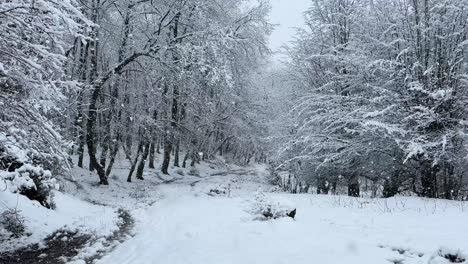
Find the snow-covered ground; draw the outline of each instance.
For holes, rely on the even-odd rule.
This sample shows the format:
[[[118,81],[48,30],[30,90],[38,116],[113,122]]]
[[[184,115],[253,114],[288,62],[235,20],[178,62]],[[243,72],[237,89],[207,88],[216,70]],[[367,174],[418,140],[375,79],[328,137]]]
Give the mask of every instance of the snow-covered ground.
[[[110,179],[110,186],[96,186],[97,176],[83,169],[75,169],[74,174],[77,183],[62,181],[62,189],[65,193],[56,192],[57,211],[48,210],[23,197],[6,192],[0,192],[0,198],[8,207],[16,206],[28,217],[27,228],[36,232],[16,243],[37,242],[66,224],[68,229],[77,229],[103,236],[111,234],[116,228],[116,210],[120,207],[128,209],[137,221],[130,237],[101,259],[94,262],[101,264],[192,264],[241,264],[324,263],[377,264],[381,263],[428,264],[451,263],[442,256],[449,254],[464,256],[468,253],[468,203],[410,197],[399,197],[388,199],[351,198],[344,196],[327,196],[308,194],[290,194],[275,192],[265,179],[267,172],[266,167],[258,165],[246,168],[227,166],[220,160],[198,165],[196,170],[171,168],[171,176],[163,176],[156,170],[146,170],[143,181],[135,180],[131,183],[126,182],[128,162],[120,159]],[[287,217],[274,220],[260,221],[257,215],[252,214],[252,209],[259,205],[258,197],[262,197],[273,205],[297,208],[296,220]],[[68,260],[74,263],[84,263],[84,259],[101,250],[107,251],[99,241],[89,245],[78,256]]]
[[[48,209],[40,205],[39,202],[30,200],[24,196],[6,191],[0,191],[0,213],[6,210],[11,209],[17,210],[24,220],[25,229],[26,235],[19,238],[6,238],[1,235],[6,232],[0,228],[0,252],[5,251],[9,251],[35,243],[43,242],[43,239],[60,229],[71,231],[78,231],[82,234],[91,234],[98,237],[103,236],[108,236],[118,229],[118,219],[116,209],[110,207],[92,204],[67,194],[58,191],[54,191],[54,199],[56,206],[55,210]],[[5,182],[0,182],[0,190],[4,187]]]
[[[308,194],[297,195],[267,192],[272,188],[263,181],[261,166],[225,175],[182,178],[172,183],[154,186],[152,190],[162,197],[146,210],[135,210],[137,221],[134,236],[98,262],[102,264],[124,263],[141,264],[155,263],[166,264],[254,263],[258,264],[303,263],[354,263],[358,264],[399,263],[428,263],[432,264],[449,263],[445,258],[437,256],[461,251],[462,256],[468,249],[468,203],[403,197],[388,199],[359,199],[340,196],[323,196]],[[255,203],[256,190],[263,189],[268,199],[294,205],[297,209],[296,220],[289,218],[265,221],[258,221],[249,211]],[[221,194],[211,191],[221,189]]]

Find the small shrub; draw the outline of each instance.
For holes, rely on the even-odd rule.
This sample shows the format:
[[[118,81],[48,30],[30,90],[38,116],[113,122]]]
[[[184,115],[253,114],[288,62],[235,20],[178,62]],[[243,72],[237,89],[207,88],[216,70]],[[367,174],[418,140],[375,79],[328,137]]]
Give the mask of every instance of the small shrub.
[[[461,250],[456,250],[445,248],[440,248],[434,256],[430,259],[429,264],[439,264],[460,263],[467,263],[467,256],[460,251]]]
[[[464,263],[467,257],[458,250],[454,250],[440,249],[439,248],[438,255],[446,259],[451,263]]]
[[[3,227],[3,228],[9,232],[10,232],[12,237],[18,238],[24,235],[25,231],[25,220],[23,216],[21,215],[19,210],[13,209],[9,209],[5,211],[0,215],[0,223]]]
[[[123,208],[119,208],[117,212],[118,213],[118,217],[122,220],[122,225],[129,226],[133,225],[134,223],[134,219],[128,210],[127,210]]]
[[[53,195],[51,191],[57,187],[56,179],[54,179],[49,171],[42,168],[26,164],[19,168],[13,172],[5,173],[1,176],[4,180],[9,181],[10,191],[24,195],[30,199],[38,201],[43,206],[50,209],[54,209],[55,205],[53,201]]]
[[[296,208],[285,201],[279,202],[270,200],[263,192],[259,191],[256,194],[255,199],[250,208],[249,212],[255,216],[254,220],[265,220],[276,219],[284,217],[290,217],[294,219],[297,211]]]
[[[225,196],[226,194],[226,190],[224,189],[218,188],[214,188],[216,189],[210,189],[210,192],[209,190],[208,195],[213,196]]]
[[[16,171],[20,176],[20,178],[30,178],[34,182],[34,186],[27,186],[29,185],[21,186],[19,189],[20,194],[27,196],[29,199],[38,201],[41,205],[45,207],[50,209],[54,209],[55,205],[53,201],[53,196],[51,191],[56,187],[56,181],[52,177],[50,171],[45,170],[39,167],[29,166],[24,166]]]

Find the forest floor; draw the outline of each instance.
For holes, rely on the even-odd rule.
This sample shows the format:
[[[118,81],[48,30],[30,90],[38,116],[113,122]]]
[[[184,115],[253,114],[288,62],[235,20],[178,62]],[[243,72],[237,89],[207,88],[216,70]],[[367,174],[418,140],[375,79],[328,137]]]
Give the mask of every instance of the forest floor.
[[[255,264],[349,263],[353,264],[426,263],[434,264],[449,263],[467,263],[465,255],[468,251],[468,203],[405,197],[386,199],[360,199],[341,196],[326,196],[307,194],[288,194],[276,192],[265,182],[265,168],[257,167],[215,176],[205,176],[199,179],[182,179],[172,183],[158,186],[156,190],[162,198],[146,210],[138,212],[134,236],[97,262],[101,264],[119,263],[124,264],[199,264],[232,263]],[[297,208],[296,220],[287,217],[274,220],[260,221],[250,212],[258,203],[256,196],[261,189],[272,206],[284,204]],[[452,262],[447,258],[457,258]]]
[[[110,180],[110,187],[96,186],[97,176],[84,170],[76,169],[75,174],[76,183],[62,182],[65,194],[58,194],[58,206],[62,205],[61,200],[76,199],[94,209],[76,208],[83,216],[80,223],[88,228],[77,230],[88,230],[93,226],[95,238],[81,245],[76,254],[63,256],[47,263],[152,264],[262,264],[319,263],[380,264],[419,264],[468,263],[466,256],[468,250],[468,203],[410,197],[397,197],[389,199],[352,198],[344,196],[330,196],[307,194],[288,194],[279,192],[266,182],[267,169],[263,166],[257,165],[246,168],[229,166],[220,161],[199,164],[196,170],[172,168],[171,176],[162,175],[156,170],[145,171],[145,181],[126,182],[127,165],[123,162],[118,164]],[[262,221],[252,212],[259,204],[259,195],[271,206],[297,208],[297,214],[295,220],[289,217]],[[128,230],[113,238],[108,232],[118,232],[119,207],[130,213],[135,221]]]

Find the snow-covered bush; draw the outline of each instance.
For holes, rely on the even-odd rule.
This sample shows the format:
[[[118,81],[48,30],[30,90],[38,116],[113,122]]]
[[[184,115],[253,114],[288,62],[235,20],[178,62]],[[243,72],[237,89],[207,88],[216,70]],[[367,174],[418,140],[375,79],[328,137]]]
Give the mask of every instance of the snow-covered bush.
[[[22,194],[33,200],[36,200],[44,206],[48,208],[54,208],[50,191],[56,185],[52,175],[62,175],[70,168],[70,164],[66,150],[66,144],[53,125],[28,102],[16,97],[16,95],[6,95],[1,93],[1,86],[0,88],[0,107],[3,109],[0,112],[0,179],[7,181],[9,191]]]
[[[254,220],[263,220],[276,219],[284,217],[289,217],[294,218],[296,213],[295,207],[287,201],[275,201],[266,196],[266,194],[259,189],[256,194],[253,202],[248,210],[248,212],[254,215]]]
[[[27,196],[29,199],[38,201],[41,205],[50,209],[54,209],[55,205],[53,201],[53,194],[51,190],[58,188],[56,181],[52,176],[51,172],[40,167],[29,165],[25,165],[12,172],[0,172],[0,178],[6,182],[8,190],[14,193],[18,193]]]
[[[446,248],[440,248],[434,256],[430,259],[429,264],[440,264],[461,263],[468,263],[468,259],[467,257],[464,253],[459,250],[455,250]]]
[[[0,235],[6,237],[13,237],[17,238],[22,236],[25,232],[25,226],[24,224],[25,220],[18,210],[14,209],[9,209],[5,211],[0,215]]]
[[[226,195],[228,191],[227,189],[223,187],[219,187],[219,188],[210,189],[208,193],[206,193],[210,196],[224,196]]]

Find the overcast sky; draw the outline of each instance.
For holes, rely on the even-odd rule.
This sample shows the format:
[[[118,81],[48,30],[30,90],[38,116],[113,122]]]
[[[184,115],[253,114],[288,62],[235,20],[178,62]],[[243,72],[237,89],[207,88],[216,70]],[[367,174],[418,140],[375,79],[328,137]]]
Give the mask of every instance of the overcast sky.
[[[273,52],[289,41],[293,39],[295,32],[294,28],[303,26],[304,22],[302,13],[307,9],[311,2],[310,0],[270,0],[272,5],[272,10],[270,18],[271,23],[278,24],[275,29],[271,37],[270,42],[270,46]]]

